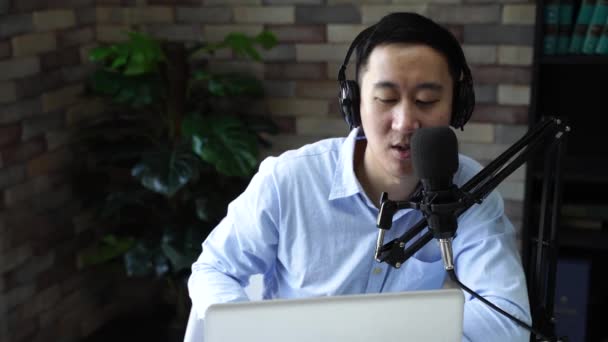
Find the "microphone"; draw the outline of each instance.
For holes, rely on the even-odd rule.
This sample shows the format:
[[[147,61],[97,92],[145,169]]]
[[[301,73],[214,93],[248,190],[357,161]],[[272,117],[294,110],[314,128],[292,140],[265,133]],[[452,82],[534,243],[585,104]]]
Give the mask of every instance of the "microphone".
[[[438,240],[445,269],[450,270],[454,269],[452,247],[452,242],[457,226],[457,218],[456,211],[459,207],[460,194],[459,190],[453,183],[453,177],[458,168],[458,149],[456,135],[449,127],[430,127],[417,129],[412,136],[411,146],[413,167],[415,176],[420,179],[422,186],[422,197],[420,208],[434,237]]]

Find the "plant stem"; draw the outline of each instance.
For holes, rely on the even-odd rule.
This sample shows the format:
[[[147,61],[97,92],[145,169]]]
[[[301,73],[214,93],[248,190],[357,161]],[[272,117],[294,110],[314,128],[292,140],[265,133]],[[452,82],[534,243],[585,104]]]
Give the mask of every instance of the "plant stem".
[[[167,112],[170,125],[169,136],[170,141],[175,145],[179,140],[182,121],[184,114],[186,99],[186,94],[188,75],[188,66],[185,46],[183,43],[169,42],[165,42],[164,48],[167,58],[167,66],[166,75],[168,83]]]

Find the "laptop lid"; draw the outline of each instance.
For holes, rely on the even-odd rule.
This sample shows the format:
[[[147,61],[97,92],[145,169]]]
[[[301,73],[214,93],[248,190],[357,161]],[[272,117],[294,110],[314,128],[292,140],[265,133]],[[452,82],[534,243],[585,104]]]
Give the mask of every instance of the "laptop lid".
[[[209,307],[205,315],[204,326],[204,342],[257,342],[282,341],[297,342],[326,341],[331,342],[384,341],[461,341],[464,298],[462,291],[458,289],[444,289],[428,291],[415,291],[395,293],[355,295],[298,299],[285,299],[250,302],[216,304]]]

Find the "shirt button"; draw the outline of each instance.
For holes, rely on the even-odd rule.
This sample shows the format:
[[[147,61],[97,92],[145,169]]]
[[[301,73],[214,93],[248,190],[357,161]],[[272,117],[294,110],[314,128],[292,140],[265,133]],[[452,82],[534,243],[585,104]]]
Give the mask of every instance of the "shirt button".
[[[372,272],[373,272],[373,274],[377,275],[381,273],[382,273],[382,269],[379,267],[375,267],[377,268],[374,268]]]

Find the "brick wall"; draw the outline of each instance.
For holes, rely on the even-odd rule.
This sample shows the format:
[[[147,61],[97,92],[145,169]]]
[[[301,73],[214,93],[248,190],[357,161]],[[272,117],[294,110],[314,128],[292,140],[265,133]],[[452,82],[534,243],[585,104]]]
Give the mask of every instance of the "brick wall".
[[[349,43],[361,29],[392,11],[413,11],[428,15],[451,29],[462,43],[474,74],[478,104],[471,122],[460,136],[460,150],[484,163],[490,160],[521,136],[526,129],[531,74],[534,4],[528,0],[442,0],[434,2],[423,0],[144,0],[0,0],[0,207],[0,341],[30,341],[56,339],[75,340],[88,334],[119,312],[116,303],[102,301],[109,279],[102,271],[78,270],[74,257],[82,246],[93,238],[90,229],[81,225],[82,207],[74,195],[68,169],[74,158],[69,145],[71,133],[98,108],[98,104],[79,101],[90,66],[86,62],[86,51],[99,42],[110,42],[124,39],[124,29],[131,27],[147,30],[155,36],[184,41],[217,41],[232,30],[254,34],[268,28],[278,36],[279,46],[264,54],[265,63],[254,63],[223,53],[212,59],[211,66],[216,70],[242,70],[251,72],[264,80],[268,98],[254,106],[253,113],[271,113],[281,127],[281,133],[274,140],[273,154],[322,138],[347,135],[346,126],[338,112],[336,74]],[[506,208],[518,227],[521,216],[524,171],[520,169],[499,188],[506,200]]]
[[[105,303],[100,299],[111,280],[106,271],[79,270],[76,265],[76,253],[93,238],[90,231],[78,226],[78,218],[83,214],[80,202],[75,196],[70,174],[70,166],[75,158],[69,143],[71,134],[77,123],[76,118],[87,112],[76,110],[90,66],[83,62],[83,52],[95,42],[94,1],[84,0],[48,1],[27,0],[11,1],[1,0],[0,5],[0,267],[0,341],[78,340],[82,336],[86,336],[118,311],[114,303]]]

